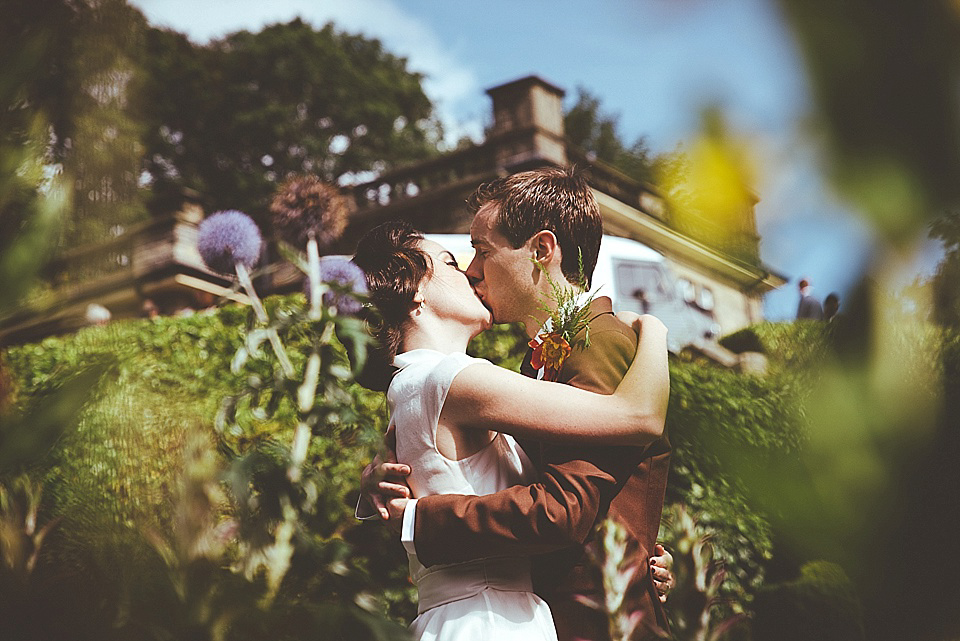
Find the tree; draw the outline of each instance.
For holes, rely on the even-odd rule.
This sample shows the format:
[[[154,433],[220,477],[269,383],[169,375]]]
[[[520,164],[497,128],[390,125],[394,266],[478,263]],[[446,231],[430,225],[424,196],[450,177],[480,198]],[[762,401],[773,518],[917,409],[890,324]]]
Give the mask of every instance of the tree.
[[[644,137],[639,137],[629,146],[623,140],[619,130],[617,117],[603,112],[598,98],[582,87],[577,90],[577,102],[565,114],[564,123],[566,136],[570,142],[598,159],[615,167],[630,177],[642,182],[655,182],[657,161],[651,154]]]
[[[25,2],[3,0],[0,15],[4,15],[0,35],[4,65],[0,130],[3,144],[31,149],[37,164],[29,180],[21,180],[27,192],[41,188],[57,175],[75,196],[73,205],[65,208],[59,227],[59,248],[64,249],[102,240],[104,236],[141,217],[143,209],[137,206],[137,172],[140,160],[140,132],[127,107],[128,86],[136,72],[132,56],[146,21],[123,0],[82,1],[48,0]],[[11,190],[4,190],[4,198],[12,206],[4,207],[2,229],[6,237],[35,217],[21,196],[14,198]],[[15,175],[25,179],[23,168],[3,167],[5,182]]]
[[[436,153],[440,133],[429,100],[421,88],[422,75],[408,71],[404,60],[384,51],[379,41],[337,31],[331,23],[318,30],[298,19],[270,26],[257,33],[241,31],[204,46],[195,45],[179,32],[148,29],[142,63],[146,71],[137,104],[147,125],[145,167],[155,186],[173,182],[202,192],[212,209],[239,208],[256,215],[263,212],[278,183],[296,173],[313,173],[330,182],[346,182],[367,172],[379,172]]]
[[[60,248],[98,241],[113,228],[132,222],[143,214],[136,204],[140,132],[127,107],[128,85],[137,73],[132,59],[146,21],[123,0],[39,0],[35,3],[3,0],[0,15],[4,15],[0,35],[4,63],[3,76],[2,135],[6,143],[36,146],[43,168],[34,188],[54,174],[61,174],[77,196],[60,226]],[[13,211],[4,211],[5,225],[13,225]]]
[[[139,161],[139,132],[126,111],[126,88],[134,72],[129,54],[145,21],[122,0],[83,1],[45,0],[30,3],[1,0],[0,5],[0,60],[0,187],[0,274],[7,285],[0,308],[18,305],[30,291],[34,276],[56,248],[65,249],[100,240],[106,235],[143,215],[136,205],[136,178]]]
[[[379,41],[336,31],[331,24],[318,31],[299,20],[266,28],[259,33],[239,32],[204,47],[175,32],[149,28],[143,15],[124,0],[0,0],[0,60],[0,147],[4,150],[0,175],[0,248],[37,218],[30,208],[36,191],[56,175],[72,200],[52,228],[59,251],[103,242],[147,216],[143,201],[152,187],[159,192],[169,183],[196,189],[206,198],[208,209],[238,208],[261,215],[279,183],[293,173],[313,173],[328,181],[347,183],[435,153],[441,135],[419,75],[406,70],[406,61],[384,51]],[[106,252],[74,262],[57,272],[57,278],[79,279],[114,268],[122,258]],[[34,251],[34,270],[50,253]]]
[[[63,132],[65,139],[56,141],[65,149],[62,155],[65,173],[75,180],[76,194],[70,224],[62,228],[61,245],[75,245],[99,242],[122,233],[125,227],[145,218],[138,181],[142,150],[142,125],[129,102],[140,70],[137,61],[146,24],[144,17],[124,0],[88,0],[75,5],[82,8],[76,13],[74,53],[70,61],[70,73],[77,89],[70,106],[72,130]]]

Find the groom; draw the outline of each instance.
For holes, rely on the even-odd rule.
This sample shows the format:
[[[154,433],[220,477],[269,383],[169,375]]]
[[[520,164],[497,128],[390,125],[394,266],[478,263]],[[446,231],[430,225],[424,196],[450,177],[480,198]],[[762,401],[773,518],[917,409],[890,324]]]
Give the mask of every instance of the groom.
[[[521,443],[541,475],[538,484],[517,486],[486,496],[436,495],[416,499],[395,498],[386,503],[391,520],[402,522],[402,542],[426,566],[511,554],[532,554],[534,589],[551,607],[560,641],[609,639],[606,615],[582,604],[577,594],[603,604],[603,589],[599,570],[590,564],[587,549],[595,525],[608,516],[620,523],[629,535],[630,549],[642,562],[639,584],[631,595],[631,607],[643,613],[637,638],[655,638],[657,629],[667,630],[667,622],[648,559],[654,554],[669,466],[670,448],[666,435],[649,447],[568,447],[538,443]],[[566,170],[551,168],[513,174],[481,186],[470,201],[476,213],[470,231],[475,255],[466,272],[497,323],[523,322],[532,340],[550,315],[541,306],[552,303],[550,280],[577,286],[585,279],[588,286],[597,260],[602,232],[600,210],[585,179]],[[610,298],[599,297],[591,303],[590,346],[573,352],[565,361],[556,380],[599,393],[612,394],[634,358],[637,334],[613,315]],[[520,370],[528,376],[543,376],[532,367],[529,351]],[[373,468],[367,467],[363,485],[372,483]],[[404,466],[385,464],[379,471],[396,471]]]

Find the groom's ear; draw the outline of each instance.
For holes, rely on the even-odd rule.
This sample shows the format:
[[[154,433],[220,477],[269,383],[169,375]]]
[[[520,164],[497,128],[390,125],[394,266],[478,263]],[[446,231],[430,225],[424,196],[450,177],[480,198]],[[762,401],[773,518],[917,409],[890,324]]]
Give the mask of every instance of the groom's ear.
[[[542,230],[533,235],[529,241],[534,260],[545,266],[559,257],[560,251],[557,239],[554,233],[548,230]]]

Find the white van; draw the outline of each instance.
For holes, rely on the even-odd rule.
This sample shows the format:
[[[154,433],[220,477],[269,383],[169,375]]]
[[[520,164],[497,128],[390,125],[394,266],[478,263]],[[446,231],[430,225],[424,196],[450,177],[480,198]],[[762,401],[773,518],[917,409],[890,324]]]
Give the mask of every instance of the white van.
[[[668,347],[671,352],[678,353],[687,345],[715,341],[720,328],[707,307],[683,290],[692,286],[688,281],[678,281],[663,255],[639,242],[619,237],[603,235],[598,262],[593,275],[592,291],[599,295],[611,297],[615,311],[624,310],[651,314],[659,318],[669,329]],[[453,253],[462,269],[466,269],[474,254],[468,234],[425,234],[426,237],[442,245]]]

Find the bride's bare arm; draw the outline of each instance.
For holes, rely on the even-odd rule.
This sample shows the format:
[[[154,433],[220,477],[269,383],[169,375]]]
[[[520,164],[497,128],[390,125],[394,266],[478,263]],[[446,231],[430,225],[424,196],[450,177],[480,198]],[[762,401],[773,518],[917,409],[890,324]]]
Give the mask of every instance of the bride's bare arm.
[[[669,389],[669,373],[667,364],[666,327],[655,317],[647,315],[640,318],[633,324],[639,335],[636,356],[613,395],[597,394],[563,384],[534,380],[501,368],[484,364],[469,366],[457,375],[450,388],[440,419],[441,423],[458,427],[503,431],[518,436],[557,442],[586,442],[597,444],[645,445],[659,439],[663,432]]]

